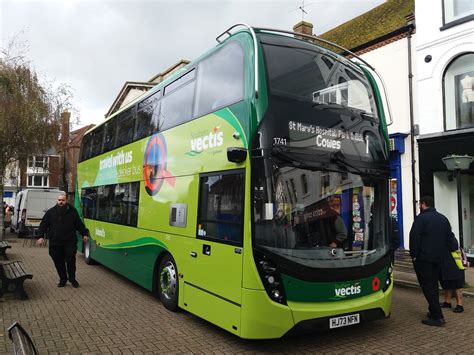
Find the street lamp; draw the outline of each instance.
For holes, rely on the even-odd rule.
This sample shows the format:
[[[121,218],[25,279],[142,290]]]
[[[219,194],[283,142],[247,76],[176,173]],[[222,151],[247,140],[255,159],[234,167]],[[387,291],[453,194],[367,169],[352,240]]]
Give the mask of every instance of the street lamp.
[[[469,169],[470,164],[474,159],[472,156],[464,155],[450,155],[441,159],[446,166],[448,171],[452,171],[457,183],[457,195],[458,213],[459,233],[459,237],[460,247],[463,248],[464,247],[463,240],[463,215],[462,211],[461,180],[461,172]]]

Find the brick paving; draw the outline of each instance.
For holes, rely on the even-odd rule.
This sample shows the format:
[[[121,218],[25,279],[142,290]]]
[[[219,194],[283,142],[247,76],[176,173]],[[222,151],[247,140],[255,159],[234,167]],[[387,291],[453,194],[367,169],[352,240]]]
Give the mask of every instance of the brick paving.
[[[443,328],[427,327],[420,323],[426,312],[426,303],[419,289],[413,288],[395,287],[391,319],[376,321],[349,328],[343,328],[329,332],[301,335],[274,340],[254,341],[240,339],[203,320],[183,311],[176,313],[168,312],[151,293],[100,265],[89,266],[84,263],[82,254],[78,254],[78,279],[81,284],[80,289],[74,289],[69,285],[61,289],[56,288],[57,276],[46,248],[23,246],[22,240],[10,239],[12,248],[7,252],[11,260],[23,260],[26,268],[34,275],[33,280],[27,280],[24,285],[30,299],[24,301],[16,300],[8,293],[4,302],[0,302],[0,354],[7,354],[12,350],[6,329],[15,321],[19,321],[30,333],[41,354],[97,354],[102,353],[125,354],[192,353],[366,353],[473,353],[474,316],[474,298],[464,298],[466,312],[460,314],[444,311],[448,324]]]

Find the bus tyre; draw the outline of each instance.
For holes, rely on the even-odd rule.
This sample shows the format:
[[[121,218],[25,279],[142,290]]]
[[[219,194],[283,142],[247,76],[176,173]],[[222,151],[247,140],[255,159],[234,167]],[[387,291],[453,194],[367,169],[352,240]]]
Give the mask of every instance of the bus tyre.
[[[168,310],[172,311],[176,311],[178,308],[178,292],[179,288],[177,267],[175,262],[171,255],[167,254],[162,259],[159,265],[158,274],[158,295],[162,303]]]
[[[90,239],[85,242],[83,242],[83,247],[84,259],[86,264],[91,265],[95,264],[91,257],[91,239],[89,238]]]

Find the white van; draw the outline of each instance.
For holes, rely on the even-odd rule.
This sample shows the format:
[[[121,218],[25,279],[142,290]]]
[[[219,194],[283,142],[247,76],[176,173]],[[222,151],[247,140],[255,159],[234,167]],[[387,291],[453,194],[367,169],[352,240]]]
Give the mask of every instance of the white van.
[[[14,209],[14,213],[12,216],[11,224],[12,230],[16,231],[19,237],[26,235],[34,235],[46,211],[52,207],[57,203],[57,197],[64,192],[58,189],[26,189],[19,192],[16,197]]]

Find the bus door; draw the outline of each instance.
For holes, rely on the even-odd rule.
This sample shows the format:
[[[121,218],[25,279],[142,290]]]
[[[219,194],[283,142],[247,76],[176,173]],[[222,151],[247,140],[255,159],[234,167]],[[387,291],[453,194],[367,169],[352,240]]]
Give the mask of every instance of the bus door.
[[[242,249],[243,230],[244,186],[245,179],[243,169],[234,171],[205,174],[200,175],[197,226],[196,237],[193,241],[193,246],[189,252],[189,267],[186,273],[184,300],[188,310],[212,321],[235,333],[239,330],[242,278],[243,248]]]

